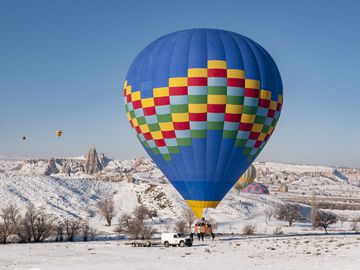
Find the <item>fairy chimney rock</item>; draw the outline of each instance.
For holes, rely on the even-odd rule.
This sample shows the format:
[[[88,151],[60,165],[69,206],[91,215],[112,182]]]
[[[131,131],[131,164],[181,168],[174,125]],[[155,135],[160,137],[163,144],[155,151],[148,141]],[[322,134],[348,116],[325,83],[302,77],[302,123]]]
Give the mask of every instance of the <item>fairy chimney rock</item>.
[[[50,158],[48,164],[48,165],[44,174],[44,175],[48,176],[52,174],[56,174],[60,172],[59,171],[56,165],[56,163],[54,159],[55,158]]]
[[[99,160],[97,152],[94,146],[91,146],[89,149],[86,160],[85,165],[85,173],[91,175],[95,174],[102,170],[103,167],[102,166]]]

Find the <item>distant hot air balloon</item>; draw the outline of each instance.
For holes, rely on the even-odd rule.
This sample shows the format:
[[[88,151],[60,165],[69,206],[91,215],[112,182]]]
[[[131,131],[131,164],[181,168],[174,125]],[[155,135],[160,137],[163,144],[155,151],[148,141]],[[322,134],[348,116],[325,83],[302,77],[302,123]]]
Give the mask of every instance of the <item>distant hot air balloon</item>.
[[[26,140],[26,136],[24,136],[23,135],[22,140]]]
[[[250,165],[248,169],[247,169],[236,183],[235,185],[238,190],[240,190],[244,188],[248,185],[252,183],[253,183],[254,180],[256,176],[256,170],[254,166],[252,165]]]
[[[288,192],[288,187],[285,183],[281,183],[278,189],[279,192]]]
[[[252,183],[245,187],[242,192],[247,193],[259,194],[263,194],[267,195],[270,194],[268,189],[264,184],[260,183]]]
[[[215,208],[260,152],[273,132],[279,117],[283,98],[281,77],[275,63],[269,54],[259,44],[244,36],[229,31],[210,29],[193,29],[176,32],[159,38],[146,47],[135,59],[129,69],[124,86],[124,97],[126,113],[131,126],[136,132],[138,138],[150,156],[189,205],[197,216],[201,218],[203,208]]]
[[[59,139],[61,137],[63,132],[60,130],[56,130],[56,135]]]

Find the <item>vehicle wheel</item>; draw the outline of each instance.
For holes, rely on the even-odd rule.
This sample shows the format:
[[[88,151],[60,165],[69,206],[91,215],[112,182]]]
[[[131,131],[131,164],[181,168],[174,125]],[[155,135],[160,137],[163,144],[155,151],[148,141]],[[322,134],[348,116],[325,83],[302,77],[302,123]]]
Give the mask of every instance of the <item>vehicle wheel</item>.
[[[149,241],[146,242],[146,247],[151,247],[151,242]]]
[[[163,243],[165,244],[164,245],[165,247],[169,247],[170,246],[168,241],[167,241]]]
[[[136,244],[134,243],[130,244],[133,246],[131,247],[136,247]]]
[[[180,247],[184,247],[185,246],[185,242],[184,241],[180,241],[179,245]]]

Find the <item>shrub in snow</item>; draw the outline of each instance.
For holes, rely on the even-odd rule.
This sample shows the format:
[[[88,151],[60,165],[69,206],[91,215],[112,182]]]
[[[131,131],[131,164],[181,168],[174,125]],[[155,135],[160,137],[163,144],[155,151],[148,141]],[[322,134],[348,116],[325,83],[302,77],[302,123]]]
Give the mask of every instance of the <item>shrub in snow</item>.
[[[255,233],[256,226],[254,225],[248,224],[244,226],[242,232],[245,235],[254,235]]]
[[[294,222],[302,220],[304,218],[301,212],[299,207],[296,205],[291,204],[287,203],[288,204],[280,205],[278,208],[276,212],[276,218],[283,221],[288,221],[290,228]]]

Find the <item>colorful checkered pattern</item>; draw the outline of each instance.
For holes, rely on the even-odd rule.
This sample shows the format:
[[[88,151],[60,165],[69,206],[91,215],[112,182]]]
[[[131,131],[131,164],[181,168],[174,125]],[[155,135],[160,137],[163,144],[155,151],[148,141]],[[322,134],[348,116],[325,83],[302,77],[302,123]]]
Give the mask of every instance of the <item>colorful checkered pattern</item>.
[[[206,138],[208,130],[223,130],[223,138],[234,139],[236,147],[242,147],[244,154],[248,156],[248,162],[260,152],[273,132],[280,114],[282,99],[281,95],[274,97],[270,91],[260,88],[261,82],[257,80],[246,79],[244,70],[234,69],[228,69],[226,61],[218,60],[209,60],[207,68],[189,68],[187,77],[169,78],[168,85],[160,88],[153,88],[153,97],[142,99],[140,89],[133,89],[125,80],[124,91],[125,110],[131,126],[136,130],[137,136],[144,146],[151,149],[154,154],[160,154],[166,160],[171,160],[171,154],[179,153],[179,146],[190,146],[193,138]]]
[[[245,188],[241,191],[245,193],[262,194],[269,194],[269,192],[268,188],[264,185],[260,183],[253,183],[245,187]]]

